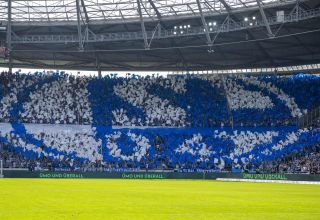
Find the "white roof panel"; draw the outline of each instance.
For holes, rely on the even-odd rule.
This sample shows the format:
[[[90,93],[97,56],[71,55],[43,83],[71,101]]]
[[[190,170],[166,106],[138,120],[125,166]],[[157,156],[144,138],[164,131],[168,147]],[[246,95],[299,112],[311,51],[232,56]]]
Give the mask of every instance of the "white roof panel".
[[[51,21],[74,21],[77,19],[76,0],[11,0],[12,4],[12,21],[28,21],[32,22]],[[139,17],[137,9],[137,0],[83,0],[86,11],[90,20],[106,20],[117,19],[126,20]],[[150,3],[152,1],[156,7],[161,16],[173,16],[189,14],[195,14],[199,13],[196,0],[140,0],[141,2],[142,12],[143,16],[153,19],[156,19],[157,15],[155,10]],[[220,12],[226,10],[222,0],[200,0],[203,12]],[[247,8],[257,6],[256,0],[223,0],[229,5],[231,9]],[[0,20],[6,20],[7,14],[7,0],[0,1]],[[279,2],[293,2],[296,0],[262,0],[262,4],[266,5]],[[81,6],[82,15],[84,20],[84,8]],[[81,5],[82,0],[79,1]]]

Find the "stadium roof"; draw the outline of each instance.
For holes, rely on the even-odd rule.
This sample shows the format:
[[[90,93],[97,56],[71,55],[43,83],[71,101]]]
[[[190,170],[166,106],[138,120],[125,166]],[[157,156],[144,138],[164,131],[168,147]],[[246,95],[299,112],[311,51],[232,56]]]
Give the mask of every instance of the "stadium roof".
[[[11,0],[12,4],[12,21],[28,21],[33,22],[56,21],[77,21],[77,0],[30,0],[26,1],[22,0]],[[84,0],[82,10],[85,10],[87,15],[90,20],[102,20],[106,21],[113,20],[128,20],[136,18],[139,18],[138,5],[138,1],[134,0]],[[144,18],[157,19],[158,13],[162,16],[171,18],[183,15],[195,15],[199,14],[199,9],[196,0],[140,0],[142,7],[142,14]],[[226,12],[229,6],[231,10],[242,9],[246,9],[254,7],[257,7],[257,0],[226,0],[222,1],[218,0],[199,0],[204,13],[208,12],[221,13]],[[262,4],[267,7],[276,3],[281,3],[285,4],[295,2],[295,0],[261,0]],[[3,1],[0,1],[1,7],[1,16],[2,20],[7,20],[7,0]]]
[[[10,59],[0,64],[2,66],[28,67],[63,69],[114,70],[173,70],[195,70],[273,67],[300,65],[319,63],[320,57],[320,0],[132,0],[36,0],[32,1],[12,0],[0,1],[0,18],[2,25],[0,32],[0,41],[6,42]]]

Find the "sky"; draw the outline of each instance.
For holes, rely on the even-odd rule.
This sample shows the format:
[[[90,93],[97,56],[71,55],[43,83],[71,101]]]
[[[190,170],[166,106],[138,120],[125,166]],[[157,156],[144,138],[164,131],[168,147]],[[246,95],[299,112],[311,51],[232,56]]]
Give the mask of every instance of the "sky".
[[[174,72],[162,71],[103,71],[101,76],[104,76],[116,73],[120,77],[125,77],[127,73],[143,76],[147,76],[147,75],[151,76],[153,74],[165,77],[170,74],[185,74],[185,71]],[[256,68],[252,69],[248,68],[248,69],[221,70],[195,71],[188,73],[199,74],[213,74],[234,73],[259,73],[274,72],[275,68]],[[319,64],[305,65],[300,66],[284,67],[278,67],[277,70],[280,71],[299,71],[320,69],[320,62]],[[79,73],[83,76],[89,76],[98,75],[98,71],[75,70],[65,70],[63,71],[71,75],[76,75]],[[13,72],[21,70],[22,73],[34,73],[38,71],[44,72],[53,71],[58,71],[54,69],[36,69],[22,68],[24,69],[18,68],[13,68]],[[8,71],[8,68],[0,67],[0,72],[4,71]]]

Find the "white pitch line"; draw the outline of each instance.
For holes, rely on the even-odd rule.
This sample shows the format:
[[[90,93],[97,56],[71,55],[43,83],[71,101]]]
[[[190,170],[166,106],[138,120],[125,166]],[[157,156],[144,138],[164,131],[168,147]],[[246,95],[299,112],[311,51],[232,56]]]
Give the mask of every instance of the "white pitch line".
[[[248,179],[243,179],[225,178],[218,178],[215,180],[222,181],[239,182],[250,182],[267,183],[274,183],[291,184],[309,184],[320,185],[320,180],[319,182],[315,181],[299,181],[281,180],[266,180]]]

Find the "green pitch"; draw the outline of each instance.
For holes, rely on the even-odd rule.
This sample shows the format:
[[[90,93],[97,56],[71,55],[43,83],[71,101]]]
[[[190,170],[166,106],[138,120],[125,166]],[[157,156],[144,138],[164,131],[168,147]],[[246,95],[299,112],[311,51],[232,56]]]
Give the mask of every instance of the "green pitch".
[[[149,219],[154,220],[160,219],[185,220],[246,219],[262,220],[279,219],[283,220],[290,219],[320,219],[320,185],[301,185],[254,183],[178,180],[92,180],[32,179],[0,179],[0,220],[7,220],[110,220],[114,219],[133,220]]]

